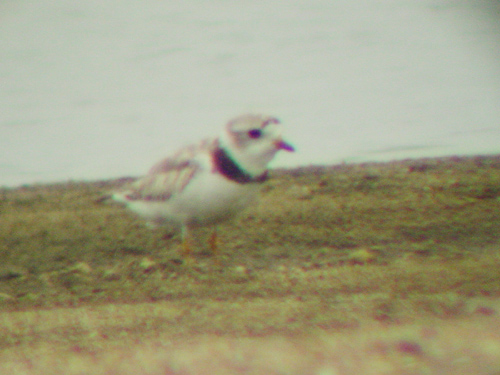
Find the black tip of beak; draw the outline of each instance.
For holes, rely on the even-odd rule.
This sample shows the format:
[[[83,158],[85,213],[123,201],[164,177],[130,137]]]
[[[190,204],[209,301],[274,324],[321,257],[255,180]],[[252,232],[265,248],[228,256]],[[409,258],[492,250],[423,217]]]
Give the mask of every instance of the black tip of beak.
[[[281,140],[277,142],[276,145],[278,149],[287,151],[288,152],[294,152],[295,150],[295,148],[293,146],[282,140]]]

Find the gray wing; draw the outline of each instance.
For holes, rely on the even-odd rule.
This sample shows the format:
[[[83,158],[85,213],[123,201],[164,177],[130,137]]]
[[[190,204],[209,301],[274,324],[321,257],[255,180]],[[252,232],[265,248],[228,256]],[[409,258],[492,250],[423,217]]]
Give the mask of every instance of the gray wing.
[[[173,196],[183,191],[189,182],[203,167],[196,158],[197,154],[211,149],[211,144],[206,141],[198,145],[187,147],[181,150],[173,156],[165,159],[153,166],[146,176],[139,179],[132,183],[124,194],[127,201],[139,200],[156,201],[167,200]]]

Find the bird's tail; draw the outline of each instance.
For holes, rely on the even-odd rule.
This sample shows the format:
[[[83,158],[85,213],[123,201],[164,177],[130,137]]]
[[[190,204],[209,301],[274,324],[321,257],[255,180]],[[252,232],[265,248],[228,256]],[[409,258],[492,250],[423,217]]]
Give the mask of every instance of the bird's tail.
[[[112,194],[106,194],[94,200],[94,202],[95,204],[110,203],[110,200],[113,199],[113,198]]]
[[[128,194],[125,192],[122,192],[118,193],[114,193],[106,194],[102,196],[95,200],[95,204],[110,203],[117,202],[125,204],[129,203],[130,199],[128,198]]]

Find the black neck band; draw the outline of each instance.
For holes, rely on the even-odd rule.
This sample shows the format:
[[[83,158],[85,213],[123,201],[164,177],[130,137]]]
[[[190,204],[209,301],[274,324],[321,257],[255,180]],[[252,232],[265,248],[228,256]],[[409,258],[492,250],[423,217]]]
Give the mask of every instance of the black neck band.
[[[219,147],[213,153],[213,158],[217,171],[229,179],[238,183],[244,184],[249,183],[262,183],[266,181],[268,177],[268,172],[266,171],[259,176],[253,177],[247,173],[244,172],[231,158],[223,149]]]

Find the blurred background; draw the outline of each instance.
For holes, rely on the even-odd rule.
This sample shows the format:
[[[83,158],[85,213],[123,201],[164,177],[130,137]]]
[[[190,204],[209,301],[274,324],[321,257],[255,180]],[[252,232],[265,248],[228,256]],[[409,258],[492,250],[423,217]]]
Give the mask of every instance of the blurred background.
[[[144,174],[153,163],[184,145],[205,137],[217,136],[227,119],[245,112],[262,112],[276,116],[284,122],[287,139],[299,152],[279,155],[272,166],[281,167],[387,160],[433,156],[500,153],[500,0],[312,0],[308,1],[250,0],[194,0],[181,2],[142,0],[50,0],[3,0],[0,4],[0,187],[30,183],[119,177]]]

